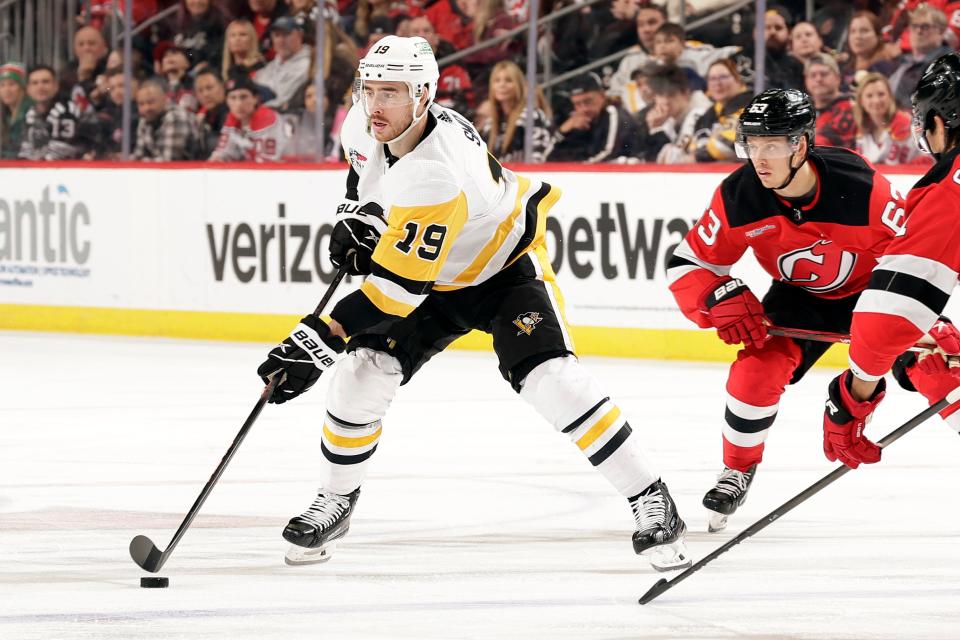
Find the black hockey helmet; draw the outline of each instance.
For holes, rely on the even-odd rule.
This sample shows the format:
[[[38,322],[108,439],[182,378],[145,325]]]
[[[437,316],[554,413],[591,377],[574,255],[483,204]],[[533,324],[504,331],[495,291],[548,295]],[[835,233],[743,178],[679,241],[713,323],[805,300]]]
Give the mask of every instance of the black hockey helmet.
[[[736,144],[738,157],[749,159],[745,140],[749,136],[786,136],[795,144],[801,136],[806,138],[808,149],[813,147],[816,123],[816,110],[809,96],[804,92],[793,89],[767,89],[753,98],[743,111],[738,121]]]
[[[913,133],[918,145],[924,152],[934,155],[926,138],[926,132],[934,128],[933,115],[939,115],[943,120],[948,134],[960,130],[960,55],[953,51],[940,57],[929,65],[920,79],[911,98],[913,110]]]

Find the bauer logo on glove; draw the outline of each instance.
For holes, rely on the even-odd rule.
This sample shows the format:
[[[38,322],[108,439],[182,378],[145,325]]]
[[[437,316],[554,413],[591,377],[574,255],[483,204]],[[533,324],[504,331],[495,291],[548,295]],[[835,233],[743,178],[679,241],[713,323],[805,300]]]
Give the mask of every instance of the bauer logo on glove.
[[[309,354],[311,358],[319,364],[324,366],[329,367],[335,364],[335,360],[327,354],[327,348],[318,344],[315,340],[311,338],[307,331],[303,330],[295,330],[292,336],[295,340],[299,341],[300,346]]]
[[[332,335],[328,325],[318,317],[311,315],[303,318],[290,335],[280,344],[270,351],[266,360],[260,366],[257,371],[265,383],[269,384],[274,377],[281,376],[269,401],[276,404],[280,404],[296,397],[310,388],[324,371],[336,364],[337,356],[345,350],[345,342],[342,338]]]

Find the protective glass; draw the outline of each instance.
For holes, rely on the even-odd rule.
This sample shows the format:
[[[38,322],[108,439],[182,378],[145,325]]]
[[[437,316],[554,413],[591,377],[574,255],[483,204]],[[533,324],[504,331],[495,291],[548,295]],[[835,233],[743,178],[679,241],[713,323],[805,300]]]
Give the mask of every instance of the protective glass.
[[[912,122],[912,129],[913,137],[920,150],[929,155],[933,155],[934,153],[926,136],[926,126],[925,117],[918,112],[914,112]]]
[[[752,137],[747,140],[738,140],[735,145],[738,158],[751,160],[788,158],[797,151],[798,145],[797,140],[767,139],[763,137]]]

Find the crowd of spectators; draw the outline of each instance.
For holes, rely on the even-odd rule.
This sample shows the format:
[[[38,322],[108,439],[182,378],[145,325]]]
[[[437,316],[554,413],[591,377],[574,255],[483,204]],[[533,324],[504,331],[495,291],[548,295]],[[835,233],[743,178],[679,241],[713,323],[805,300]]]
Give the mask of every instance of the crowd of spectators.
[[[555,75],[596,63],[567,82],[536,91],[532,119],[528,117],[524,35],[478,47],[528,20],[528,0],[134,0],[133,21],[140,23],[173,6],[173,15],[140,31],[134,39],[132,57],[130,157],[137,161],[277,162],[318,158],[318,114],[323,114],[323,159],[341,159],[337,132],[350,106],[357,60],[384,35],[421,36],[431,44],[442,66],[436,101],[471,117],[494,156],[505,162],[523,161],[525,140],[530,134],[533,162],[553,161],[680,164],[737,160],[733,147],[737,120],[758,84],[754,71],[754,8],[729,0],[546,0],[544,14],[576,3],[583,6],[540,28],[538,69]],[[909,96],[928,62],[960,44],[960,0],[822,0],[809,17],[805,0],[783,0],[769,7],[764,17],[764,87],[800,88],[810,94],[818,112],[816,144],[852,147],[877,164],[927,163],[910,136]],[[119,159],[122,154],[124,83],[122,47],[106,37],[111,0],[79,4],[71,60],[59,74],[49,63],[28,67],[10,60],[0,65],[0,150],[5,160]],[[726,8],[721,18],[687,32],[681,24]],[[316,52],[316,25],[323,27],[322,56]],[[314,83],[319,60],[324,80],[321,96]]]

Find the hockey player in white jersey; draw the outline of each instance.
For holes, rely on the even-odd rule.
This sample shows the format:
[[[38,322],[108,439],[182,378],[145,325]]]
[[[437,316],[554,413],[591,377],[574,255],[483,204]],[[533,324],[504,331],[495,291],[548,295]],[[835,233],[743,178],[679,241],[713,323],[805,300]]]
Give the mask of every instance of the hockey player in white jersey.
[[[382,429],[381,422],[396,391],[432,357],[472,329],[491,333],[502,376],[528,403],[574,443],[632,507],[636,526],[632,539],[635,553],[648,555],[655,569],[667,570],[691,565],[683,543],[685,526],[666,487],[641,449],[640,441],[615,403],[578,361],[563,317],[562,300],[545,248],[546,216],[561,194],[555,187],[500,167],[471,123],[459,114],[433,103],[439,71],[432,51],[425,39],[389,36],[379,41],[360,63],[357,95],[341,131],[343,146],[350,163],[346,201],[340,205],[331,243],[331,261],[354,274],[367,276],[360,289],[344,297],[330,313],[330,321],[307,315],[257,370],[265,381],[282,375],[271,401],[280,404],[307,390],[325,370],[333,368],[322,431],[322,488],[310,508],[287,524],[282,536],[293,544],[286,558],[291,565],[327,561],[334,545],[346,533]]]

